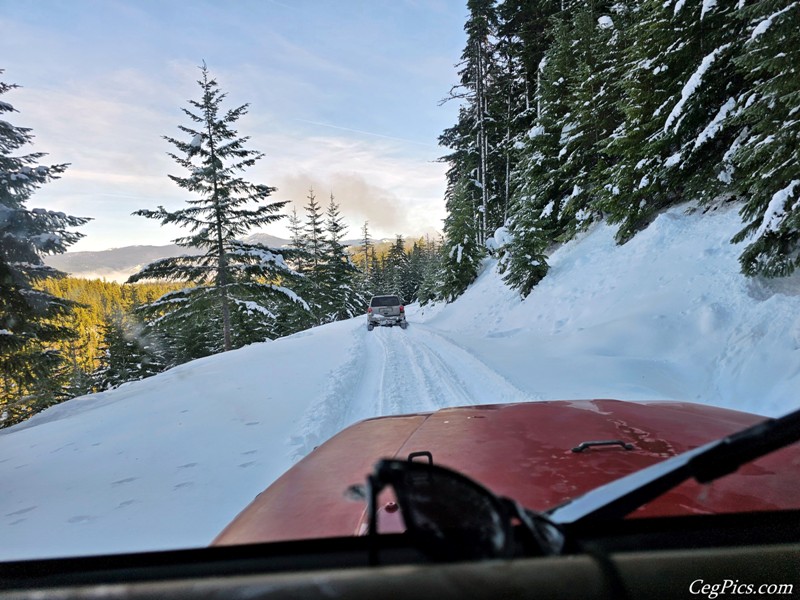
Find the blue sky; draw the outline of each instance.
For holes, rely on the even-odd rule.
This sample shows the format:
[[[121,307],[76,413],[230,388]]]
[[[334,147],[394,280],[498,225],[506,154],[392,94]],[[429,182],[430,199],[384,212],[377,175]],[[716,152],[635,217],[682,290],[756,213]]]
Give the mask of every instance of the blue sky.
[[[8,118],[13,124],[32,128],[37,140],[30,149],[50,154],[44,161],[72,163],[63,178],[40,189],[28,204],[95,218],[80,230],[87,235],[72,250],[94,250],[137,244],[165,244],[181,233],[130,213],[141,208],[180,208],[189,196],[166,177],[181,171],[165,154],[172,148],[161,137],[178,135],[177,125],[188,124],[179,109],[199,95],[197,67],[204,59],[229,100],[228,108],[249,102],[251,112],[239,122],[239,132],[252,138],[249,146],[267,154],[248,174],[249,180],[278,187],[275,200],[292,200],[301,210],[310,186],[324,203],[333,192],[350,227],[349,235],[355,238],[366,219],[374,236],[417,235],[442,229],[445,165],[435,162],[445,151],[437,146],[437,136],[456,120],[456,103],[438,104],[456,81],[456,68],[464,43],[465,2],[458,0],[234,0],[228,1],[0,0],[0,66],[3,80],[23,87],[4,96],[19,111]],[[283,224],[268,232],[286,236]]]

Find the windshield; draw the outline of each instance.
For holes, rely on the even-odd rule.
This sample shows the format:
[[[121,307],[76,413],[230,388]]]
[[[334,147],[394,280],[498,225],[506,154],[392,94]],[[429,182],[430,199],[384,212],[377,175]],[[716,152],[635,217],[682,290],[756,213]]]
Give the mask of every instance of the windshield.
[[[427,460],[463,473],[493,492],[540,512],[799,406],[800,289],[797,209],[800,171],[796,158],[800,4],[793,2],[371,2],[366,0],[177,5],[40,1],[35,12],[19,3],[3,5],[0,63],[0,481],[0,561],[242,543],[248,530],[264,541],[365,534],[365,505],[343,496],[383,458]],[[634,513],[632,518],[796,509],[797,454],[787,448],[706,486],[689,481]],[[383,497],[377,501],[383,532],[402,528]],[[269,514],[251,504],[256,497],[269,498]]]
[[[385,307],[396,306],[400,305],[400,299],[396,296],[382,296],[380,297],[374,297],[371,302],[371,307]]]

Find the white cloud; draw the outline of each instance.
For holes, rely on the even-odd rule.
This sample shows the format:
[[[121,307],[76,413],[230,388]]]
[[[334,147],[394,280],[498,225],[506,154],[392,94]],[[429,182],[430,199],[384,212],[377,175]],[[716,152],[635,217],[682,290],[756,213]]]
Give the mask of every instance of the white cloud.
[[[141,101],[147,94],[157,96],[159,84],[131,71],[115,73],[109,80],[115,82],[115,94],[100,86],[80,94],[69,91],[47,92],[35,89],[20,90],[14,100],[22,112],[15,122],[32,127],[37,136],[34,149],[49,152],[48,161],[72,163],[62,179],[42,188],[31,202],[68,213],[94,217],[94,221],[81,229],[88,236],[73,249],[86,250],[137,244],[167,244],[181,232],[176,228],[162,229],[158,223],[130,215],[134,210],[164,205],[169,209],[180,207],[189,196],[168,179],[167,174],[181,172],[166,154],[171,148],[161,135],[177,135],[176,126],[187,121],[179,111],[185,100],[168,107]],[[254,181],[279,187],[274,199],[294,201],[302,210],[309,187],[313,187],[324,204],[332,191],[340,204],[351,235],[357,233],[365,220],[376,237],[385,237],[400,233],[411,237],[442,229],[445,166],[434,161],[439,149],[409,140],[298,121],[280,121],[251,105],[251,112],[240,121],[239,131],[252,137],[249,146],[267,155],[246,175]],[[272,233],[286,237],[285,225],[278,225]],[[175,64],[171,69],[188,69],[186,65]]]
[[[168,5],[154,12],[145,5],[113,3],[99,5],[93,12],[80,2],[63,29],[54,4],[47,19],[16,16],[0,23],[14,34],[0,41],[0,49],[14,58],[5,77],[26,86],[6,96],[21,112],[12,116],[14,124],[31,127],[36,137],[33,150],[49,153],[44,163],[72,163],[61,180],[44,186],[31,200],[31,204],[95,218],[81,230],[88,236],[73,249],[88,250],[132,244],[168,243],[181,232],[160,227],[158,223],[130,215],[131,211],[163,205],[174,210],[189,197],[166,176],[180,170],[165,154],[172,148],[161,136],[178,136],[178,124],[189,124],[180,109],[199,94],[197,65],[205,58],[221,89],[229,94],[225,108],[250,103],[250,112],[236,125],[241,134],[252,137],[248,145],[266,155],[246,177],[279,188],[274,198],[294,200],[301,208],[310,185],[324,204],[333,191],[354,236],[367,219],[375,236],[416,235],[442,228],[445,165],[434,162],[443,151],[435,146],[443,112],[435,103],[450,85],[445,79],[459,53],[419,51],[414,35],[422,35],[415,24],[413,35],[398,28],[397,15],[416,23],[417,11],[446,23],[448,3],[392,5],[376,12],[324,7],[325,15],[303,3],[260,3],[234,10],[203,2],[189,15]],[[270,18],[246,18],[248,10]],[[453,30],[461,37],[461,22],[453,21]],[[108,22],[108,27],[95,27],[98,21]],[[305,22],[306,28],[288,26]]]
[[[267,155],[260,168],[264,174],[263,182],[279,187],[274,199],[293,201],[301,214],[310,186],[314,189],[318,200],[327,206],[329,195],[333,193],[352,234],[359,231],[364,221],[369,221],[371,230],[377,238],[399,234],[414,236],[441,229],[441,220],[444,216],[444,179],[445,165],[432,161],[433,152],[419,152],[416,145],[408,149],[409,144],[388,140],[314,136],[291,141],[282,137],[280,142],[273,138],[273,145],[267,143],[261,148]],[[278,154],[269,148],[281,148]]]

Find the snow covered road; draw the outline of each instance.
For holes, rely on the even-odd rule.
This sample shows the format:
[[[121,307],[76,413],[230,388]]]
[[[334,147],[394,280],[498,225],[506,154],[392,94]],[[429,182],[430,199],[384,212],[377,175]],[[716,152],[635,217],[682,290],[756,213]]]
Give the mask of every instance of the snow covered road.
[[[360,420],[377,416],[432,411],[449,406],[529,401],[535,398],[519,389],[464,348],[452,342],[429,326],[415,321],[412,313],[406,331],[397,327],[376,329],[369,333],[360,318],[352,321],[355,342],[350,360],[331,373],[327,393],[306,412],[301,439],[297,439],[296,457],[304,456],[317,445],[347,426]]]

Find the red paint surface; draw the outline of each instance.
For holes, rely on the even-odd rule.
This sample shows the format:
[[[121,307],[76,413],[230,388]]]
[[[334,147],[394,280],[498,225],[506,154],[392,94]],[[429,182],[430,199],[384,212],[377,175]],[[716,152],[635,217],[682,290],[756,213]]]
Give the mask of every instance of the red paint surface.
[[[427,415],[371,419],[351,426],[308,455],[267,489],[222,532],[214,544],[226,544],[351,535],[363,526],[364,503],[347,501],[342,493],[348,485],[363,482],[372,465],[382,457],[404,458],[413,451],[431,450],[435,463],[455,469],[476,480],[499,495],[511,496],[533,510],[544,510],[632,472],[747,427],[764,419],[755,415],[700,405],[680,403],[638,403],[609,400],[559,401],[446,409]],[[689,481],[637,511],[633,516],[658,516],[800,508],[797,479],[800,462],[800,445],[796,444],[743,467],[736,473],[706,486]],[[576,454],[570,450],[582,441],[620,439],[637,447],[630,452],[618,447],[592,448]],[[383,516],[379,522],[381,531],[397,530],[401,525],[395,514]],[[381,496],[381,504],[393,499]]]
[[[349,500],[344,492],[351,484],[363,484],[377,459],[386,456],[393,456],[406,440],[426,419],[428,415],[413,415],[386,419],[376,419],[364,421],[344,430],[320,446],[290,469],[263,492],[214,540],[213,545],[253,543],[257,542],[354,535],[364,512],[365,502]]]

